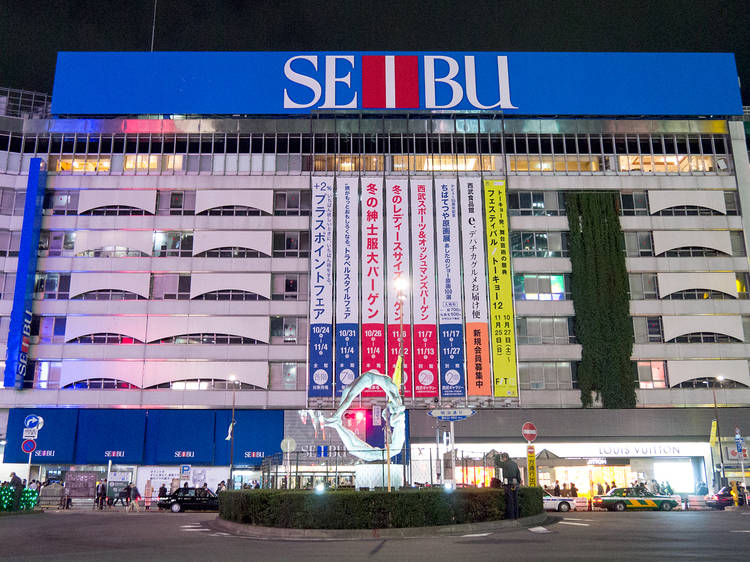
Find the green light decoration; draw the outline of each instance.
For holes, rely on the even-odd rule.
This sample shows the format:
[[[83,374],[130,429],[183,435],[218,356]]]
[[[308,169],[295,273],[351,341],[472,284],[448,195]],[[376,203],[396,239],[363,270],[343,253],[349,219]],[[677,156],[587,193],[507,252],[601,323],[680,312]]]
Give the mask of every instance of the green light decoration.
[[[36,491],[28,488],[22,491],[20,496],[18,510],[21,511],[29,511],[34,509],[37,505],[38,495]],[[14,488],[8,487],[2,487],[0,490],[0,511],[15,511],[14,506],[14,500],[15,492]]]

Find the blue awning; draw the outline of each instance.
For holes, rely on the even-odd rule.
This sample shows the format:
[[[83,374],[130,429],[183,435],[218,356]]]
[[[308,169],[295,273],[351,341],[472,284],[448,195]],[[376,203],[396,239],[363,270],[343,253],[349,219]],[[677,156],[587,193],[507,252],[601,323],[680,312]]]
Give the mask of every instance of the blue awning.
[[[36,440],[37,447],[32,456],[32,464],[68,464],[74,462],[74,451],[76,431],[79,409],[68,409],[64,408],[48,409],[43,408],[27,409],[11,409],[9,413],[7,435],[7,442],[4,452],[4,463],[28,463],[28,454],[20,450],[23,439],[24,420],[29,416],[36,416],[43,418],[43,424]]]
[[[265,457],[281,452],[280,445],[283,438],[284,424],[284,412],[280,410],[235,410],[234,459],[233,466],[259,466]],[[226,439],[231,418],[231,410],[216,410],[216,448],[215,465],[229,465],[230,441]]]
[[[81,410],[79,414],[75,459],[75,464],[106,464],[110,459],[113,463],[122,464],[141,464],[143,460],[144,441],[146,422],[146,410],[136,410],[107,409],[109,410]]]
[[[214,464],[215,410],[149,410],[147,414],[144,465],[193,464]]]

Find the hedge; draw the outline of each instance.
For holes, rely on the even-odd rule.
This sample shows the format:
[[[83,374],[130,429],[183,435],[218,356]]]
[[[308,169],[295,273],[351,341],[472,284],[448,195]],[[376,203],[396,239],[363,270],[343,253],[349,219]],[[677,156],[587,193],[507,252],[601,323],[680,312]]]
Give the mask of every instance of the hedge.
[[[504,517],[505,501],[503,490],[494,489],[458,489],[451,492],[435,488],[431,489],[408,489],[391,492],[377,491],[329,491],[319,494],[309,491],[245,490],[226,491],[219,494],[219,516],[227,521],[270,527],[320,529],[366,529],[432,526],[499,520]],[[530,516],[543,512],[542,489],[524,487],[519,491],[520,517]]]

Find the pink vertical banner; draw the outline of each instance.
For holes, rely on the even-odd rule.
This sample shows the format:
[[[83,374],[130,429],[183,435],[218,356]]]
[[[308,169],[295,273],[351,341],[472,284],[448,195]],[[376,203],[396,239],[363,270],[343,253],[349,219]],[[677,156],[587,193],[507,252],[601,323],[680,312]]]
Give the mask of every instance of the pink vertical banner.
[[[386,354],[384,282],[385,272],[383,218],[383,178],[362,178],[361,200],[362,204],[361,229],[362,242],[361,257],[361,283],[362,287],[361,318],[362,325],[361,336],[362,355],[361,360],[362,372],[373,370],[382,374],[387,373]],[[384,396],[383,390],[378,387],[371,387],[361,394],[366,397]]]
[[[412,178],[410,182],[412,265],[412,278],[410,286],[410,292],[413,308],[413,346],[414,396],[418,398],[437,397],[439,393],[438,386],[437,330],[435,265],[434,206],[432,180],[428,178]]]
[[[388,354],[389,376],[393,377],[395,367],[403,337],[403,353],[402,388],[404,397],[412,397],[411,336],[411,310],[409,296],[411,292],[410,263],[409,210],[408,178],[389,178],[386,182],[386,199],[385,203],[386,213],[386,253],[387,273],[386,280],[388,336]],[[403,335],[399,337],[399,330],[403,320]],[[399,282],[403,287],[398,288]]]

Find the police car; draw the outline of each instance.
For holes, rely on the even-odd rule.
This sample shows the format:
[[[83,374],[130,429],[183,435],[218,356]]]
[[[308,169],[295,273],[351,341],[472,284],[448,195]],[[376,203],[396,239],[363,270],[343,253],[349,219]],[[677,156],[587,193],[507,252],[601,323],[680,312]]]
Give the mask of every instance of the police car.
[[[575,498],[567,497],[553,496],[545,491],[543,498],[543,505],[545,510],[550,510],[554,511],[565,512],[576,509]]]
[[[662,495],[656,495],[647,491],[637,490],[633,488],[615,488],[605,495],[600,496],[598,495],[593,498],[593,506],[613,511],[638,510],[656,510],[669,511],[678,506],[679,504],[672,496]]]

